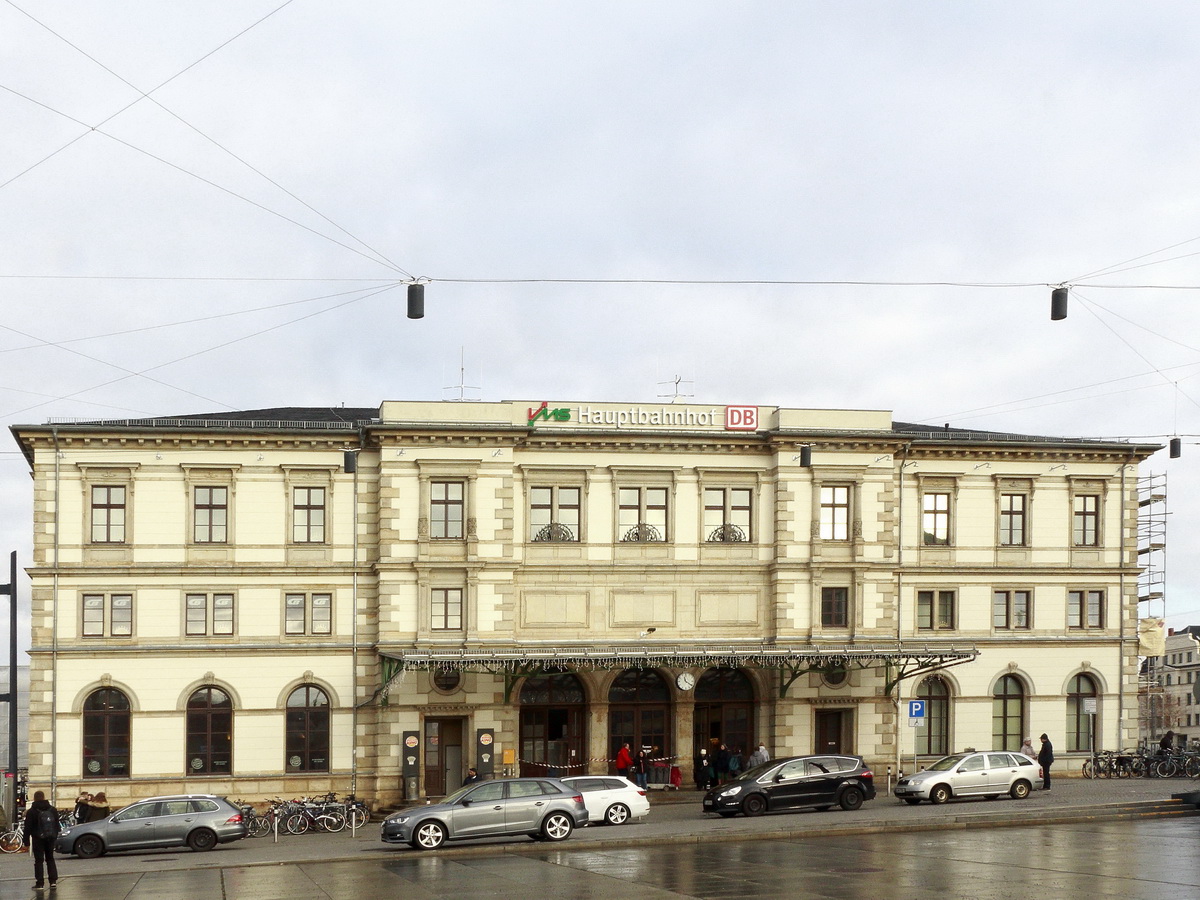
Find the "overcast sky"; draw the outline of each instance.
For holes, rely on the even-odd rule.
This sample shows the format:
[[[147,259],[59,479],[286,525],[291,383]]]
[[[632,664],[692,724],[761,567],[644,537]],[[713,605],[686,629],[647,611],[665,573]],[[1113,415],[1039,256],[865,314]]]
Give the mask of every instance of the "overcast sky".
[[[1185,441],[1182,459],[1159,453],[1142,470],[1169,475],[1168,623],[1200,623],[1200,444],[1200,295],[1200,230],[1200,117],[1195,115],[1200,9],[1194,2],[605,2],[201,2],[0,0],[0,408],[5,425],[66,417],[169,415],[291,405],[374,406],[385,400],[457,398],[461,356],[472,399],[655,401],[677,375],[697,402],[890,409],[897,420],[1049,435]],[[32,498],[27,466],[12,444],[0,451],[0,548],[30,562]],[[664,284],[660,281],[953,282],[949,286]],[[425,320],[405,319],[403,282],[428,277]],[[1072,283],[1069,319],[1049,321],[1049,284]]]

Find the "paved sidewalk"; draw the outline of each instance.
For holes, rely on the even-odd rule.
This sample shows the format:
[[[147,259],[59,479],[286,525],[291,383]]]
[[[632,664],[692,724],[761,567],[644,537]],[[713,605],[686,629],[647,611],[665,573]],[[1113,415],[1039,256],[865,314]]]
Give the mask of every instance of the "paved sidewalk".
[[[806,811],[724,819],[702,814],[699,791],[652,792],[650,814],[644,822],[617,827],[593,826],[578,831],[561,847],[576,850],[780,838],[829,834],[861,834],[876,831],[903,831],[1003,825],[1036,825],[1051,821],[1087,821],[1130,815],[1125,804],[1170,800],[1172,794],[1200,788],[1200,783],[1182,779],[1087,780],[1057,778],[1051,792],[1036,791],[1025,801],[970,799],[939,806],[909,806],[883,793],[887,785],[879,784],[880,794],[857,811]],[[379,822],[372,822],[355,834],[319,834],[243,840],[202,854],[183,849],[110,854],[94,860],[60,858],[61,877],[103,875],[346,860],[410,859],[433,855],[379,841]],[[435,855],[466,856],[544,852],[548,846],[519,837],[449,845]],[[31,864],[26,854],[0,855],[0,880],[28,879]]]

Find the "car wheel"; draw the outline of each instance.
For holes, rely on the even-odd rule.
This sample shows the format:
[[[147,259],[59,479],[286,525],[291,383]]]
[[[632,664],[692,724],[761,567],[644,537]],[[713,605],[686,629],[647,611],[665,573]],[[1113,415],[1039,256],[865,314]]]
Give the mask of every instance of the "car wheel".
[[[574,825],[570,817],[562,813],[551,813],[543,822],[541,833],[546,840],[555,842],[564,840],[571,835]]]
[[[628,808],[622,804],[617,803],[609,807],[606,811],[604,817],[605,823],[611,825],[619,825],[624,823],[630,818],[630,812]]]
[[[930,793],[930,799],[933,804],[943,804],[949,800],[951,796],[950,788],[946,785],[936,785]]]
[[[1024,799],[1029,796],[1031,790],[1031,786],[1029,782],[1021,780],[1013,784],[1010,790],[1010,796],[1014,799]]]
[[[905,797],[907,798],[903,798],[905,803],[913,806],[917,805],[921,802],[919,798],[911,798]]]
[[[744,799],[742,805],[742,810],[745,815],[749,817],[762,815],[766,810],[766,802],[764,796],[757,794],[751,794]]]
[[[414,832],[411,842],[414,849],[434,850],[442,846],[446,839],[446,830],[439,822],[429,821],[418,826]]]
[[[859,809],[862,805],[864,801],[864,797],[862,791],[855,787],[848,787],[843,792],[839,801],[842,809],[846,811],[851,811]]]
[[[90,859],[98,857],[104,852],[104,848],[103,843],[100,838],[94,835],[84,835],[75,842],[73,853],[82,859]]]
[[[199,852],[211,850],[217,843],[217,838],[214,832],[207,829],[197,829],[188,836],[187,843],[192,850]]]

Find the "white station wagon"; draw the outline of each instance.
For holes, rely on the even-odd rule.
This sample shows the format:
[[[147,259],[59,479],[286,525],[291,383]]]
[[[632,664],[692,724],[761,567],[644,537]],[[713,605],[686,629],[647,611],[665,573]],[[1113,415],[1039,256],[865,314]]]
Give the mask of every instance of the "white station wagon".
[[[1006,793],[1014,799],[1023,799],[1041,784],[1041,767],[1033,760],[1021,754],[1007,751],[984,751],[950,755],[937,760],[924,770],[899,779],[894,790],[895,796],[914,806],[924,799],[938,805],[956,797],[983,796],[993,800]]]

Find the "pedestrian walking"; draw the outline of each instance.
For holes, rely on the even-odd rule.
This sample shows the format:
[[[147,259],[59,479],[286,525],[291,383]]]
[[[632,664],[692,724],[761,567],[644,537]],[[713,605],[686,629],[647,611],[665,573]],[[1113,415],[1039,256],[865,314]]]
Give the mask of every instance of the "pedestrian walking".
[[[1044,733],[1040,736],[1041,746],[1037,756],[1037,761],[1041,765],[1043,772],[1043,790],[1047,791],[1051,790],[1051,766],[1054,760],[1053,746],[1047,734]]]
[[[649,766],[647,751],[643,748],[638,751],[632,762],[631,767],[635,782],[643,791],[647,789],[648,779],[648,764]]]
[[[44,875],[48,875],[50,889],[57,887],[58,873],[54,857],[54,846],[61,827],[59,822],[57,810],[46,800],[44,792],[39,790],[34,793],[34,801],[27,810],[24,821],[24,845],[32,850],[34,858],[35,884],[33,890],[43,890],[45,886]]]
[[[1037,755],[1032,746],[1032,737],[1026,737],[1020,748],[1020,753],[1029,758],[1035,760],[1037,759]]]
[[[698,790],[705,790],[707,786],[705,773],[708,765],[707,754],[707,750],[701,747],[694,761],[694,782]]]
[[[88,802],[88,822],[97,821],[106,818],[111,813],[105,792],[102,791],[95,794],[92,799]]]
[[[628,777],[630,768],[632,764],[632,758],[627,741],[622,746],[618,752],[615,761],[615,765],[617,774],[622,777]]]

